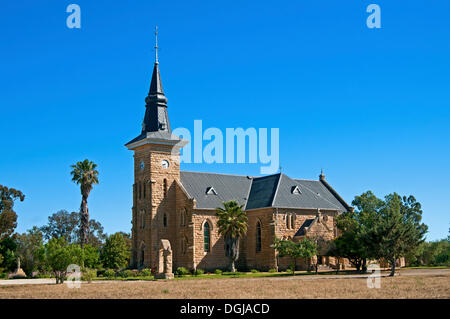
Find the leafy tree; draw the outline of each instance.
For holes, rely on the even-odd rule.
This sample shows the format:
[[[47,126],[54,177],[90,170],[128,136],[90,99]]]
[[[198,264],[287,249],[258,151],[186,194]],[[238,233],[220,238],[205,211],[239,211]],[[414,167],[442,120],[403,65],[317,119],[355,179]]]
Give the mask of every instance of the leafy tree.
[[[63,237],[59,238],[52,238],[43,248],[41,255],[42,260],[51,272],[55,275],[57,284],[59,283],[63,283],[65,278],[67,275],[67,270],[68,266],[72,264],[76,264],[80,265],[83,261],[83,252],[80,246],[76,244],[68,245]]]
[[[395,275],[396,260],[417,249],[424,240],[424,236],[427,231],[427,226],[421,222],[422,212],[420,203],[417,202],[413,196],[406,197],[402,197],[396,193],[386,195],[383,207],[379,210],[376,223],[372,233],[372,238],[377,256],[386,260],[391,264],[391,272],[389,276]]]
[[[279,239],[275,237],[274,242],[272,246],[275,250],[277,250],[280,257],[288,257],[292,258],[293,268],[293,272],[294,276],[297,264],[297,258],[302,258],[307,259],[311,258],[317,254],[317,245],[312,239],[306,238],[297,242],[292,241],[288,240]]]
[[[80,243],[80,238],[79,238],[81,223],[81,216],[79,212],[74,212],[70,213],[65,210],[61,210],[48,217],[48,224],[40,228],[46,240],[53,238],[59,238],[64,237],[69,244],[76,243]],[[97,247],[101,246],[107,236],[103,233],[103,227],[100,222],[90,218],[89,223],[90,227],[87,240],[87,244]]]
[[[100,257],[104,267],[114,269],[119,269],[127,266],[130,254],[125,238],[119,233],[116,233],[107,237],[105,244],[102,249]]]
[[[3,268],[9,271],[14,271],[17,265],[17,259],[16,254],[17,244],[15,240],[11,237],[6,237],[1,240],[0,241],[0,254],[2,257],[2,263],[0,264],[0,268]]]
[[[97,247],[93,246],[89,244],[86,244],[83,249],[83,256],[84,266],[90,268],[95,269],[100,267],[101,266],[100,255],[100,249]]]
[[[17,247],[16,254],[20,258],[21,262],[21,267],[29,277],[32,273],[32,272],[42,268],[40,262],[39,255],[38,257],[39,252],[42,248],[43,244],[43,233],[35,226],[30,230],[25,233],[16,236]]]
[[[71,244],[77,242],[78,238],[78,234],[77,233],[79,229],[80,219],[80,214],[76,212],[69,213],[67,210],[60,210],[48,217],[48,224],[40,228],[46,240],[49,240],[53,238],[59,238],[64,237],[67,243]]]
[[[80,239],[81,247],[83,247],[87,242],[89,230],[89,212],[87,202],[87,200],[92,189],[94,184],[98,184],[98,172],[96,169],[97,166],[98,165],[87,159],[81,162],[77,162],[76,164],[71,166],[73,170],[71,171],[72,179],[75,183],[79,184],[82,196],[82,200],[80,208],[81,219],[80,234]]]
[[[230,259],[230,266],[231,272],[236,272],[235,263],[239,256],[239,239],[246,234],[248,225],[247,222],[247,217],[246,213],[242,211],[243,205],[240,206],[236,201],[230,201],[228,202],[223,202],[224,208],[216,208],[216,214],[218,217],[217,223],[219,234],[223,235],[225,244],[224,247],[226,256]]]
[[[18,199],[22,202],[25,198],[25,195],[21,191],[1,185],[0,186],[0,240],[10,236],[13,234],[14,230],[17,226],[17,214],[13,209],[14,205],[14,201]]]

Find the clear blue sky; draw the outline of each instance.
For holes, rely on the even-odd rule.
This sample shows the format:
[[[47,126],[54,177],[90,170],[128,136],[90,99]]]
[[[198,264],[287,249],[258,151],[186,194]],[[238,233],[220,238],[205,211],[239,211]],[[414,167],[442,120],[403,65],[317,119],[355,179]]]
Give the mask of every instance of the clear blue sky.
[[[413,194],[423,205],[425,223],[429,225],[428,239],[446,238],[450,224],[450,2],[446,1],[173,1],[17,1],[3,1],[0,16],[0,124],[1,130],[0,183],[24,191],[27,200],[16,204],[20,232],[45,223],[49,215],[61,209],[73,211],[79,208],[81,198],[78,186],[71,182],[69,165],[87,158],[99,164],[100,184],[94,188],[89,199],[91,217],[101,221],[108,233],[130,230],[133,180],[132,153],[123,146],[140,132],[144,111],[144,100],[149,87],[154,55],[154,25],[159,26],[160,66],[172,126],[192,128],[194,119],[202,119],[205,127],[280,127],[280,158],[284,173],[296,178],[317,179],[322,167],[328,180],[349,203],[358,194],[370,189],[381,197],[394,191],[406,195]],[[259,164],[188,164],[181,169],[251,175],[259,175]],[[66,24],[66,5],[76,2],[81,8],[81,29],[67,29]],[[366,8],[372,2],[381,6],[382,29],[368,29]]]

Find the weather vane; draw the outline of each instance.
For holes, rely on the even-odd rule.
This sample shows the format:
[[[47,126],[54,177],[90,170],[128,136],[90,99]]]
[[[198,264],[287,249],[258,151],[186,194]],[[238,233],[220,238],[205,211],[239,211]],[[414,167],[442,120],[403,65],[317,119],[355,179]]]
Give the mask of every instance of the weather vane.
[[[158,63],[158,47],[157,38],[158,32],[158,28],[159,27],[155,26],[155,63]]]

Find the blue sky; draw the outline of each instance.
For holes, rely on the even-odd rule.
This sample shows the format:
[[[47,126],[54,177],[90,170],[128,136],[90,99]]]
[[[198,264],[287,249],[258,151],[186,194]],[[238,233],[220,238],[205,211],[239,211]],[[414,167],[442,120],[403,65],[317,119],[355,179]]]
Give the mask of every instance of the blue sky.
[[[61,209],[77,211],[81,199],[78,186],[71,182],[69,165],[87,158],[99,164],[100,184],[94,188],[89,199],[91,217],[101,221],[108,233],[131,230],[132,153],[123,146],[140,132],[144,111],[144,100],[149,87],[154,57],[154,25],[159,26],[160,68],[172,127],[193,128],[194,119],[202,119],[204,127],[255,127],[280,128],[280,159],[283,172],[294,178],[317,179],[322,167],[328,181],[349,202],[358,194],[370,189],[381,197],[394,191],[406,195],[413,194],[423,206],[425,223],[429,225],[428,239],[439,239],[447,236],[450,225],[450,168],[449,164],[450,150],[450,3],[444,1],[261,1],[25,1],[4,1],[0,15],[0,125],[3,137],[0,158],[0,183],[24,191],[27,200],[16,204],[19,232],[45,224],[49,215]],[[258,176],[260,164],[185,164],[182,169]],[[66,28],[66,6],[76,2],[81,8],[81,29]],[[366,8],[372,2],[381,6],[381,29],[368,29]]]

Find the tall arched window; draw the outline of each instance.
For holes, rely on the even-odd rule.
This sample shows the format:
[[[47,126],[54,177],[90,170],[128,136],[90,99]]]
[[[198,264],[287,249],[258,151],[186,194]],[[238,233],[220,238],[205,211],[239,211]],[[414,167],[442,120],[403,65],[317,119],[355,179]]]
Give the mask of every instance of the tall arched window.
[[[163,182],[163,190],[164,198],[167,197],[167,179],[164,179]]]
[[[146,184],[144,180],[143,187],[143,197],[145,200],[146,196]]]
[[[209,252],[210,250],[210,226],[208,222],[205,222],[203,227],[204,243],[204,252]]]
[[[144,229],[145,227],[145,210],[142,210],[141,213],[141,228]]]
[[[289,229],[290,227],[289,222],[290,220],[289,215],[286,215],[286,228]]]
[[[168,223],[167,218],[167,214],[164,213],[163,218],[163,226],[166,227],[167,227]]]
[[[256,225],[256,252],[260,252],[261,250],[261,223],[258,221]]]

